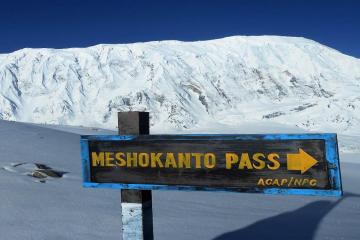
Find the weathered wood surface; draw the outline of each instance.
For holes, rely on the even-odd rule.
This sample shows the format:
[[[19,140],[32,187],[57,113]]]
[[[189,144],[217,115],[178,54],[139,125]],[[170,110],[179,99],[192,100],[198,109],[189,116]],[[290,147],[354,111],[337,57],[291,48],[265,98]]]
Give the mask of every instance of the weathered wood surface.
[[[329,169],[335,166],[327,164],[325,139],[311,139],[265,140],[261,138],[248,140],[245,135],[236,137],[232,136],[194,136],[151,135],[135,137],[131,140],[120,141],[112,140],[88,140],[89,148],[90,164],[93,160],[92,153],[110,152],[114,154],[119,153],[147,153],[150,157],[152,153],[162,153],[162,161],[165,166],[166,153],[173,153],[175,157],[180,153],[198,153],[202,154],[211,153],[215,155],[216,161],[215,168],[204,168],[203,159],[201,168],[196,167],[196,159],[191,157],[191,167],[164,167],[138,166],[119,166],[116,158],[108,162],[111,166],[90,166],[90,182],[103,183],[155,184],[178,185],[212,188],[228,188],[242,190],[257,188],[264,188],[327,189],[332,189],[332,180],[329,174]],[[297,170],[289,170],[288,164],[289,154],[299,154],[300,149],[304,151],[314,159],[316,159],[316,163],[304,172]],[[231,165],[231,169],[227,169],[225,155],[231,153],[239,155],[239,161]],[[247,154],[250,159],[252,166],[239,169],[240,162],[243,154]],[[277,154],[280,166],[276,169],[270,169],[266,166],[275,166],[267,157],[271,154]],[[265,163],[261,164],[253,158],[255,154]],[[317,184],[307,182],[303,179],[315,179]],[[272,182],[276,179],[283,184],[279,186]],[[261,180],[272,179],[266,183],[262,184]],[[265,164],[265,167],[259,166]]]
[[[124,240],[153,240],[153,225],[152,202],[152,194],[151,190],[122,189],[121,192],[122,224],[122,235]],[[145,135],[149,134],[149,112],[118,112],[118,126],[120,135],[132,134],[133,135]]]

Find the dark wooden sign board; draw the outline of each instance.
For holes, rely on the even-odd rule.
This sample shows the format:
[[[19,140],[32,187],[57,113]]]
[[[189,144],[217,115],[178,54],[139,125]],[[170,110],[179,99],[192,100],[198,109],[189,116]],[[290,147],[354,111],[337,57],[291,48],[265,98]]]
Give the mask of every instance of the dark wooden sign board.
[[[342,196],[341,177],[336,134],[269,134],[265,135],[147,135],[133,136],[129,135],[105,136],[81,136],[81,148],[83,172],[83,187],[127,189],[152,190],[164,189],[173,190],[194,190],[252,192],[271,194],[291,194],[337,196]]]

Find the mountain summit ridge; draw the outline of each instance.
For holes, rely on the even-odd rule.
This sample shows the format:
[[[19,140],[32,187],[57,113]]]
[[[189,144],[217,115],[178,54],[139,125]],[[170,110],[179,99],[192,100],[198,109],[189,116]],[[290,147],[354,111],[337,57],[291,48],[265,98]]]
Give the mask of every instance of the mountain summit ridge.
[[[92,45],[85,47],[56,48],[28,48],[30,47],[20,49],[9,53],[0,53],[0,58],[5,57],[11,54],[26,51],[37,51],[42,50],[49,51],[47,50],[54,51],[75,51],[92,48],[106,47],[117,46],[127,46],[136,45],[147,44],[180,43],[184,44],[189,43],[195,44],[196,43],[209,43],[217,41],[217,42],[222,41],[222,42],[226,41],[239,39],[246,40],[262,40],[279,41],[293,43],[300,42],[302,43],[307,42],[310,44],[316,44],[325,48],[327,48],[340,53],[349,57],[360,60],[359,58],[340,52],[340,51],[315,41],[311,39],[299,36],[295,36],[265,35],[257,35],[253,36],[249,35],[236,35],[234,36],[229,36],[215,39],[203,40],[192,41],[168,40],[158,40],[143,42],[121,43],[103,43]]]

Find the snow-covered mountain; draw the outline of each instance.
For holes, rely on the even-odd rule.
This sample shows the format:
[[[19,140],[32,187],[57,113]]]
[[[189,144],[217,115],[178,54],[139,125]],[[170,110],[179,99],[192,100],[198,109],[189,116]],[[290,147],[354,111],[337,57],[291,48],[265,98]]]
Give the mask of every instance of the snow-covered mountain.
[[[0,54],[0,119],[32,122],[92,126],[115,128],[117,123],[116,116],[117,111],[142,110],[151,111],[151,126],[158,129],[193,128],[208,122],[215,122],[232,126],[243,122],[254,121],[269,121],[296,126],[307,130],[335,132],[360,137],[360,60],[346,55],[313,41],[304,38],[271,36],[237,36],[217,40],[194,42],[167,41],[130,44],[100,45],[87,48],[57,49],[24,49],[8,54]]]

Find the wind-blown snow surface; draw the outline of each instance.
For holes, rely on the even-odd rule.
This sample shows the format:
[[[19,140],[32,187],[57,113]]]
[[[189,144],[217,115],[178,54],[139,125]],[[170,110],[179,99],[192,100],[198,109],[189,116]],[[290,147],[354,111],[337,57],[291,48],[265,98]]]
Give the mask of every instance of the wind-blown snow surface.
[[[0,240],[94,240],[105,239],[110,240],[121,239],[121,221],[120,192],[116,190],[82,188],[81,183],[80,139],[79,134],[116,134],[114,132],[93,128],[80,128],[61,126],[46,126],[12,122],[0,121]],[[233,240],[237,239],[252,240],[258,239],[297,240],[313,239],[318,240],[358,240],[360,235],[360,163],[348,163],[358,155],[341,154],[342,175],[345,194],[344,198],[300,196],[270,196],[258,194],[206,192],[153,191],[154,227],[155,239],[162,240],[212,240]],[[62,178],[46,179],[46,183],[41,183],[36,179],[25,174],[34,167],[36,162],[66,173]],[[247,124],[234,129],[224,129],[223,132],[262,132],[266,128],[270,132],[299,132],[299,130],[278,124],[265,125]],[[210,130],[204,128],[198,132]]]
[[[116,127],[116,115],[117,111],[144,110],[151,112],[151,123],[153,127],[164,129],[193,129],[207,123],[209,120],[233,126],[245,121],[272,121],[313,131],[337,132],[349,136],[360,136],[360,60],[346,55],[313,41],[304,38],[271,36],[245,37],[238,36],[216,40],[197,42],[169,41],[114,45],[99,45],[82,49],[24,49],[8,54],[0,55],[0,119],[28,122],[94,126],[112,129]]]

